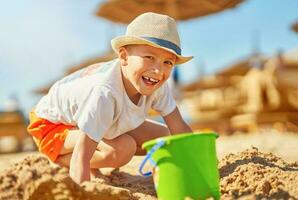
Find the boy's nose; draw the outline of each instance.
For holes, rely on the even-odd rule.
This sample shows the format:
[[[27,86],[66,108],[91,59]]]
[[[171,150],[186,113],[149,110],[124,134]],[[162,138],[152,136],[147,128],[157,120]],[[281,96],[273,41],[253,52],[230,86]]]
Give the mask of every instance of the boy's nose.
[[[153,67],[153,71],[158,74],[161,73],[162,73],[162,69],[161,65],[157,64],[156,63]]]
[[[158,74],[159,73],[162,71],[158,68],[153,68],[153,71]]]
[[[156,78],[161,79],[162,76],[163,78],[163,72],[161,68],[154,68],[153,73],[155,74]]]

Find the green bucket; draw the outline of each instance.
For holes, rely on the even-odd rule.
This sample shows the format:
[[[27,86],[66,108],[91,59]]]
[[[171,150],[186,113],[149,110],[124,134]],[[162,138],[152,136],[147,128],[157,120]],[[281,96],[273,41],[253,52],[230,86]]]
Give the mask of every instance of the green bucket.
[[[152,173],[148,172],[144,173],[143,169],[148,160],[153,165],[153,175],[154,183],[157,194],[159,200],[183,200],[187,197],[191,198],[195,200],[200,199],[205,199],[209,197],[216,199],[220,199],[219,176],[216,153],[215,142],[218,135],[214,133],[187,133],[178,135],[163,137],[149,141],[143,144],[143,148],[147,150],[147,155],[140,166],[139,170],[142,175],[146,176],[150,176]]]

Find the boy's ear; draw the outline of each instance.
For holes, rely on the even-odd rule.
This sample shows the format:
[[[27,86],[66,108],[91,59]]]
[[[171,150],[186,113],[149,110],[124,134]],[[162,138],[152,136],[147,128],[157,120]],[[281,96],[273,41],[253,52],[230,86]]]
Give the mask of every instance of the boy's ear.
[[[128,53],[125,47],[120,47],[119,50],[118,57],[122,66],[126,66],[128,64],[127,59],[128,61]]]

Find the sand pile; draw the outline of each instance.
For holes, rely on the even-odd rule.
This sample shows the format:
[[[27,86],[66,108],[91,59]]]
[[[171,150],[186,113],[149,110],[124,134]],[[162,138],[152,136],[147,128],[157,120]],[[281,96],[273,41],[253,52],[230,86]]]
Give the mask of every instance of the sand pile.
[[[29,156],[21,162],[17,163],[10,168],[4,171],[0,175],[0,199],[3,200],[21,199],[38,200],[42,199],[47,200],[53,199],[58,200],[69,200],[90,199],[94,200],[101,199],[117,200],[152,199],[156,199],[154,190],[153,182],[149,179],[144,179],[139,183],[132,184],[134,177],[126,173],[117,171],[113,172],[108,176],[103,179],[97,178],[90,182],[83,183],[81,187],[75,183],[68,177],[68,171],[64,168],[56,167],[50,164],[46,158],[41,156]],[[144,187],[143,185],[148,185],[148,187]]]
[[[83,183],[81,187],[73,182],[69,177],[66,169],[57,167],[50,164],[46,158],[38,155],[34,155],[26,158],[0,173],[0,200],[23,199],[38,200],[57,199],[55,200],[69,199],[100,199],[123,200],[127,199],[156,200],[156,196],[151,178],[146,178],[126,172],[132,170],[137,171],[137,169],[122,170],[124,169],[116,170],[101,178],[97,178],[89,182]],[[219,167],[221,179],[220,182],[222,199],[298,199],[298,163],[286,163],[281,159],[271,154],[260,153],[255,147],[237,154],[231,154],[223,158],[219,163]],[[134,163],[132,169],[139,165]]]
[[[298,163],[285,163],[282,159],[271,154],[260,153],[257,148],[253,148],[234,155],[236,154],[231,154],[225,157],[220,161],[219,166],[221,180],[220,183],[222,199],[237,199],[241,197],[245,199],[298,199]]]

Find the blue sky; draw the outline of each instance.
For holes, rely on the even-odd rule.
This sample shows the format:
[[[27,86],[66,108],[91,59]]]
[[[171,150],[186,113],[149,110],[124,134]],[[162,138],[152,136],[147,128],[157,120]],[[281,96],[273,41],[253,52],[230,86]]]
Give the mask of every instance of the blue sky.
[[[1,2],[0,23],[1,27],[0,36],[0,109],[3,109],[4,103],[12,93],[17,95],[23,109],[27,112],[41,97],[33,93],[33,90],[46,85],[60,78],[66,69],[87,59],[98,56],[109,48],[109,40],[115,36],[125,33],[125,26],[109,22],[93,14],[102,1],[98,0],[81,1],[77,0],[67,0],[63,1],[55,0],[31,0],[23,1],[11,0]],[[262,54],[273,55],[279,50],[286,51],[298,47],[298,35],[290,29],[291,24],[298,20],[298,0],[273,0],[269,1],[255,0],[247,0],[235,9],[209,16],[185,21],[177,22],[181,39],[183,54],[196,56],[190,63],[179,67],[184,83],[195,80],[201,70],[206,74],[211,74],[238,60],[249,56],[252,52],[254,39],[258,35],[259,49]]]

